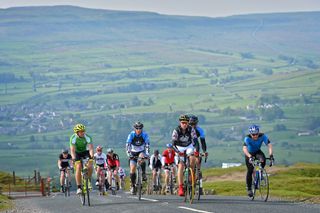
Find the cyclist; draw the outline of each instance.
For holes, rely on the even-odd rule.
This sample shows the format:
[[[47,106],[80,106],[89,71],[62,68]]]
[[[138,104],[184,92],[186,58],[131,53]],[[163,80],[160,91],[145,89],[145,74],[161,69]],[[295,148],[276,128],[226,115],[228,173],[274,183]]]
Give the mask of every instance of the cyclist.
[[[149,166],[152,171],[153,189],[155,191],[159,190],[161,188],[160,186],[157,186],[156,181],[157,183],[157,173],[158,171],[160,176],[161,174],[161,169],[162,165],[161,160],[161,155],[159,154],[159,150],[155,149],[153,153],[150,158],[149,165]]]
[[[81,172],[82,168],[81,166],[80,159],[83,158],[89,157],[90,161],[89,159],[87,167],[88,168],[89,184],[88,189],[92,189],[91,183],[92,169],[92,160],[94,156],[94,151],[92,139],[86,132],[85,126],[82,124],[76,124],[73,129],[74,130],[74,134],[70,137],[70,145],[71,155],[74,162],[75,160],[75,164],[76,172],[75,176],[77,187],[77,194],[81,194],[82,193],[81,182]]]
[[[183,179],[184,164],[183,162],[184,158],[184,154],[185,150],[188,158],[189,158],[190,162],[190,166],[194,172],[195,165],[194,148],[194,146],[197,142],[197,137],[195,129],[188,124],[189,122],[189,117],[186,115],[180,115],[179,119],[180,123],[180,125],[174,129],[172,135],[172,139],[173,147],[179,156],[178,172],[177,172],[179,188],[178,193],[179,196],[184,196],[183,183]]]
[[[207,147],[206,143],[204,130],[199,126],[198,125],[198,117],[194,115],[191,115],[189,121],[189,125],[191,125],[196,131],[197,137],[200,138],[201,146],[203,152],[204,152],[206,158],[208,156]],[[199,168],[200,173],[199,176],[201,177],[197,177],[199,180],[202,179],[202,174],[200,170],[201,168],[201,164],[199,156],[200,150],[200,144],[198,140],[197,141],[194,154],[196,158],[196,163],[198,170]],[[200,194],[203,194],[202,188],[200,188]]]
[[[245,160],[247,168],[246,182],[247,188],[247,192],[249,197],[253,197],[252,187],[251,189],[252,183],[252,176],[254,168],[252,164],[255,158],[260,160],[259,161],[262,163],[262,167],[264,167],[266,162],[266,158],[264,154],[260,149],[262,144],[263,143],[268,146],[268,149],[271,163],[270,164],[271,167],[274,161],[272,145],[267,135],[263,133],[259,132],[259,126],[255,125],[250,126],[249,129],[249,133],[244,139],[243,147],[243,151],[245,155]]]
[[[107,168],[105,167],[107,166],[106,163],[107,157],[105,153],[103,153],[103,147],[100,145],[99,144],[96,148],[96,153],[94,155],[94,159],[96,174],[97,177],[95,186],[99,186],[99,177],[101,169]]]
[[[165,173],[166,193],[167,191],[167,194],[170,190],[169,181],[169,172],[172,166],[173,178],[173,182],[176,182],[175,175],[176,174],[175,169],[176,169],[175,164],[175,152],[171,143],[169,143],[165,145],[167,148],[163,151],[162,158],[162,163]]]
[[[66,170],[69,166],[72,170],[73,166],[73,164],[71,160],[72,158],[68,151],[68,149],[63,149],[60,155],[59,156],[58,163],[58,167],[60,171],[60,178],[61,192],[64,192],[64,173],[63,171],[65,170],[67,171],[68,175],[68,177],[70,177],[70,173],[69,170]],[[71,186],[70,182],[69,181],[69,186]]]
[[[131,189],[130,187],[131,194],[135,194],[136,193],[136,189],[135,185],[136,181],[136,171],[137,159],[133,159],[133,157],[137,157],[138,156],[142,158],[150,157],[149,156],[149,149],[150,143],[148,134],[142,130],[144,126],[141,122],[138,121],[133,125],[134,131],[130,132],[127,139],[126,145],[127,155],[130,159],[130,171]],[[142,170],[143,181],[147,181],[146,172],[146,166],[145,162],[142,162],[141,166]]]
[[[107,164],[109,168],[108,173],[109,190],[111,187],[112,180],[112,176],[111,172],[113,172],[116,182],[116,186],[118,191],[119,189],[119,181],[118,170],[120,166],[120,162],[118,154],[114,153],[113,149],[109,148],[108,150],[107,148]]]
[[[126,173],[125,174],[125,169],[121,167],[119,167],[118,171],[119,175],[120,185],[120,189],[122,190],[125,184],[124,185],[125,181]]]

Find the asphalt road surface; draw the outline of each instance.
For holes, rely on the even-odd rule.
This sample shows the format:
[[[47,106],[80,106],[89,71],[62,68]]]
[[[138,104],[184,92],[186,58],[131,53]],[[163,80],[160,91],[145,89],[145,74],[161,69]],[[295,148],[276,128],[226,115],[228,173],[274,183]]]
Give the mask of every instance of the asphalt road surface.
[[[276,212],[285,213],[320,213],[320,205],[314,204],[295,203],[286,201],[279,201],[271,200],[267,202],[258,201],[256,200],[252,201],[245,197],[228,197],[208,195],[202,197],[201,201],[195,200],[193,204],[185,203],[183,201],[183,197],[167,195],[147,195],[143,196],[141,201],[138,200],[136,196],[131,195],[126,192],[118,192],[117,195],[113,195],[99,196],[97,191],[91,191],[91,206],[82,206],[79,198],[73,191],[70,197],[64,197],[64,195],[60,193],[54,193],[48,197],[41,197],[23,198],[15,200],[16,208],[6,212],[30,212],[57,213],[66,212],[70,213],[74,212],[81,213],[110,212],[115,213],[119,212],[124,213],[132,213],[137,212],[142,213],[146,212],[151,213],[189,213],[195,212],[206,213],[248,213],[252,212],[263,213],[263,212],[270,213]]]

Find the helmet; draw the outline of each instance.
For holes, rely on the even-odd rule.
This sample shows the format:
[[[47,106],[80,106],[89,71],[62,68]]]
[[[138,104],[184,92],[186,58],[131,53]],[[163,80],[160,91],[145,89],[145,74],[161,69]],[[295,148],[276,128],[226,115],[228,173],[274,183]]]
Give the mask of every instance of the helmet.
[[[165,145],[167,146],[165,147],[169,148],[173,148],[173,145],[170,143],[169,143]]]
[[[136,129],[141,129],[145,126],[139,121],[137,122],[132,126]]]
[[[62,153],[64,154],[68,154],[68,149],[62,149]]]
[[[254,124],[255,125],[251,125],[249,128],[249,133],[251,134],[255,134],[259,133],[259,126],[258,126]]]
[[[102,151],[103,147],[100,145],[99,144],[96,148],[96,151]]]
[[[183,114],[179,116],[179,121],[185,121],[189,122],[189,116],[184,114]]]
[[[189,120],[189,124],[192,125],[197,125],[198,121],[198,117],[194,115],[191,115]]]
[[[154,150],[154,155],[159,155],[159,150],[157,149]]]
[[[85,131],[85,126],[82,124],[76,124],[73,129],[75,133],[79,132],[80,131]]]
[[[113,149],[112,148],[108,148],[107,151],[107,153],[113,153]]]

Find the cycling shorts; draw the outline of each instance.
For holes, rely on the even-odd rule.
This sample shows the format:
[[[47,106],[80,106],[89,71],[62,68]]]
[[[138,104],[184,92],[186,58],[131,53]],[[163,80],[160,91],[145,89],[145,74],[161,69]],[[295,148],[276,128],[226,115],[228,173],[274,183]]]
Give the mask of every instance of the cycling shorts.
[[[147,156],[145,152],[145,149],[144,151],[138,152],[131,152],[131,155],[134,157],[138,157],[140,154],[141,153],[144,155],[142,156]],[[136,165],[137,163],[137,159],[130,159],[130,165]]]
[[[76,157],[75,161],[80,161],[81,158],[89,158],[90,157],[89,150],[86,150],[86,151],[79,153],[76,152]]]
[[[187,156],[195,155],[194,154],[194,149],[195,149],[193,145],[191,144],[185,147],[180,146],[176,146],[179,152],[178,154],[179,156],[179,161],[182,161],[183,163],[184,159],[184,152],[186,151]]]

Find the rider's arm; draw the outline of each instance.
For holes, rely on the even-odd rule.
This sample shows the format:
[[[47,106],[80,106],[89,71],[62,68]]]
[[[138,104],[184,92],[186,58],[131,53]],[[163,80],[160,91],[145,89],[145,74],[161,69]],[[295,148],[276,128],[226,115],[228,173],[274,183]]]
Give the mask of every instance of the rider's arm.
[[[246,145],[243,146],[243,151],[245,155],[249,158],[252,157],[248,150]]]
[[[75,146],[76,145],[71,145],[70,148],[71,155],[73,160],[76,159]]]
[[[59,157],[58,162],[58,168],[61,169],[61,161]]]
[[[154,155],[151,155],[150,159],[149,160],[149,166],[152,171],[154,167],[153,163],[154,159]]]
[[[206,152],[207,151],[207,147],[206,143],[205,138],[201,138],[200,137],[201,145],[203,152]]]
[[[90,157],[93,159],[94,155],[94,150],[93,145],[91,142],[89,145],[88,143]]]
[[[272,145],[270,142],[268,145],[269,156],[273,155],[273,152]]]

